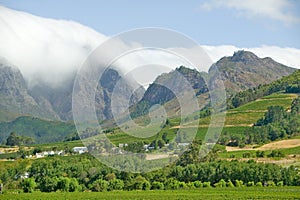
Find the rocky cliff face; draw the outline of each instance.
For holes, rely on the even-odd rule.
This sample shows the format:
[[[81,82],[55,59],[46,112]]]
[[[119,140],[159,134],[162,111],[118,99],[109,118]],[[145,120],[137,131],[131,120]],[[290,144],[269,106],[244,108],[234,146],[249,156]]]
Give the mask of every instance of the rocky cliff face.
[[[210,68],[209,73],[210,76],[215,85],[214,87],[218,87],[218,79],[222,80],[227,90],[231,94],[243,90],[250,88],[256,87],[261,84],[266,84],[274,81],[282,77],[291,74],[296,69],[288,67],[277,62],[270,58],[260,58],[251,52],[245,51],[239,51],[234,53],[234,55],[229,57],[224,57],[222,58]],[[219,72],[219,78],[214,77],[216,74],[216,67]]]
[[[198,97],[200,104],[204,102],[208,103],[208,101],[202,101],[201,98],[206,97],[210,94],[203,95],[202,97],[198,96],[208,92],[207,84],[209,84],[209,89],[212,90],[220,88],[221,81],[223,82],[228,96],[240,91],[255,87],[261,84],[267,84],[279,79],[290,74],[296,70],[276,62],[270,58],[260,58],[251,52],[245,51],[237,51],[233,56],[221,58],[218,62],[212,65],[208,73],[199,72],[185,67],[181,67],[169,73],[163,74],[161,75],[150,85],[142,99],[139,103],[132,107],[131,112],[132,117],[137,117],[146,114],[151,106],[155,104],[163,104],[172,100],[172,109],[178,110],[180,108],[174,100],[176,96],[175,94],[179,94],[188,91],[189,87],[193,89]],[[182,78],[186,79],[189,84],[184,84]],[[204,82],[204,76],[208,83]]]
[[[160,104],[164,103],[172,99],[177,95],[183,94],[183,93],[193,89],[196,94],[204,93],[208,91],[207,87],[203,78],[199,72],[195,69],[191,69],[181,66],[175,70],[161,75],[152,83],[146,91],[142,101],[147,101],[151,105],[159,103]]]
[[[133,86],[123,78],[120,75],[116,70],[112,69],[107,69],[103,74],[99,82],[97,89],[95,105],[97,109],[97,115],[99,119],[112,119],[113,117],[111,102],[112,104],[112,98],[116,98],[114,100],[118,105],[114,105],[115,113],[122,114],[128,106],[135,104],[139,101],[144,93],[144,89],[141,87],[136,91],[133,90]],[[118,95],[111,97],[115,91]],[[128,105],[127,101],[129,100],[129,105]]]
[[[30,94],[26,85],[26,83],[21,73],[17,68],[2,60],[0,63],[0,108],[4,110],[22,115],[32,115],[43,118],[54,119],[58,117],[57,114],[50,109],[41,107]]]
[[[208,88],[206,83],[201,75],[201,73],[194,69],[187,68],[182,66],[168,73],[165,73],[157,77],[155,81],[149,86],[144,95],[141,101],[140,101],[135,105],[131,108],[131,116],[135,118],[136,117],[146,114],[153,105],[158,104],[164,105],[163,104],[172,100],[172,105],[167,106],[167,112],[169,112],[168,108],[172,107],[172,109],[176,110],[180,110],[180,106],[178,100],[177,102],[176,97],[180,97],[183,94],[192,92],[192,94],[197,95],[208,92]]]
[[[155,81],[150,85],[145,93],[143,89],[133,92],[133,88],[115,69],[110,69],[105,72],[98,84],[95,102],[96,110],[99,120],[112,119],[111,100],[115,85],[119,82],[118,94],[116,101],[121,105],[125,105],[128,99],[130,99],[130,105],[134,105],[131,109],[133,117],[145,114],[150,107],[155,104],[163,104],[172,100],[177,96],[192,90],[197,96],[207,92],[208,88],[201,73],[196,70],[190,69],[182,66],[168,73],[163,74],[157,77]],[[20,115],[30,115],[42,118],[68,121],[72,119],[72,92],[75,74],[60,87],[54,88],[48,85],[39,84],[29,89],[20,71],[3,60],[0,60],[0,109],[1,113],[17,113]],[[251,52],[243,51],[238,51],[232,56],[222,58],[210,68],[208,74],[204,74],[208,79],[211,84],[211,89],[218,88],[219,81],[223,81],[226,89],[229,95],[239,91],[265,84],[272,82],[284,76],[291,74],[295,69],[288,67],[276,62],[270,58],[260,58]],[[117,113],[122,113],[125,108],[121,106],[117,108]],[[220,76],[216,76],[217,72],[217,68]],[[179,106],[171,106],[177,109]]]
[[[21,115],[29,115],[45,119],[67,121],[72,119],[72,96],[74,79],[75,75],[70,79],[65,81],[65,82],[62,86],[54,88],[48,85],[42,84],[38,84],[31,88],[28,88],[26,83],[20,71],[15,67],[2,60],[0,63],[0,109]],[[117,101],[122,102],[130,98],[130,105],[134,104],[140,99],[143,94],[143,89],[140,89],[139,92],[134,92],[132,87],[121,77],[117,71],[113,69],[109,69],[104,74],[99,82],[96,95],[95,104],[98,117],[102,120],[109,119],[112,117],[111,104],[111,98],[114,88],[118,81],[120,81],[118,91],[119,92]],[[6,112],[0,112],[4,114]]]

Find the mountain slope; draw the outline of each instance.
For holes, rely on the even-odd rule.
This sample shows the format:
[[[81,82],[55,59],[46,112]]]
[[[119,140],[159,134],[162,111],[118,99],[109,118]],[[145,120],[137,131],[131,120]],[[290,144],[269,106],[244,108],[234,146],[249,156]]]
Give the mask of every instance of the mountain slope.
[[[65,121],[72,120],[72,98],[73,86],[75,78],[75,73],[69,80],[65,80],[64,84],[58,87],[53,87],[48,84],[41,83],[29,88],[19,69],[11,65],[1,58],[0,63],[0,112],[7,116],[1,116],[0,120],[8,121],[13,120],[16,116],[29,115],[44,119],[57,120],[61,120]],[[115,69],[108,69],[103,75],[100,80],[97,89],[95,102],[99,119],[103,120],[112,118],[111,105],[111,96],[115,86],[119,81],[122,88],[119,88],[118,101],[124,101],[124,99],[131,99],[131,104],[136,103],[143,93],[143,89],[140,89],[139,92],[133,92],[133,89],[129,83],[124,79],[120,75]]]
[[[215,83],[219,81],[216,79],[219,79],[223,81],[226,89],[229,94],[255,87],[262,84],[266,84],[274,81],[290,74],[296,70],[276,62],[271,58],[260,58],[251,52],[247,51],[237,51],[232,56],[228,57],[224,57],[214,64],[212,66],[209,70],[209,73]],[[220,74],[219,78],[214,78],[214,74],[216,73],[216,67]],[[217,84],[213,87],[218,87]]]
[[[176,94],[181,94],[192,89],[198,94],[207,92],[208,89],[204,80],[200,73],[194,69],[190,69],[182,66],[169,73],[163,74],[157,77],[155,81],[151,84],[143,96],[142,101],[147,101],[151,105],[159,103],[164,103],[174,98]],[[182,79],[186,79],[187,83]]]
[[[53,119],[57,118],[57,114],[50,109],[45,108],[41,108],[31,95],[29,93],[27,88],[26,83],[20,71],[15,67],[3,60],[1,60],[0,63],[0,109],[5,110],[11,113],[14,113],[22,115],[32,115],[43,118]]]
[[[199,102],[202,102],[198,105],[206,105],[209,101],[208,87],[207,87],[203,77],[205,77],[209,83],[211,89],[216,89],[220,88],[220,82],[223,82],[228,96],[229,98],[237,92],[256,87],[260,85],[267,84],[293,73],[296,69],[288,67],[276,62],[270,58],[260,58],[251,52],[245,51],[238,51],[229,57],[224,57],[210,67],[208,74],[203,72],[199,73],[198,71],[183,67],[178,68],[174,71],[159,76],[148,88],[140,102],[132,107],[131,117],[136,117],[147,114],[150,107],[155,104],[160,104],[169,105],[167,112],[172,113],[177,113],[180,108],[174,94],[182,93],[188,90],[188,84],[182,84],[182,80],[180,80],[181,74],[187,80],[195,92]],[[206,95],[200,95],[206,93]]]
[[[196,95],[202,94],[208,91],[205,81],[202,76],[201,73],[194,69],[187,68],[183,66],[180,67],[168,73],[165,73],[157,77],[155,81],[149,86],[141,100],[131,108],[131,117],[137,117],[146,114],[150,108],[152,106],[156,104],[160,104],[162,105],[172,100],[172,106],[168,106],[176,110],[180,109],[179,103],[176,99],[176,97],[180,96],[186,93],[192,92]]]
[[[23,116],[17,118],[10,122],[4,122],[0,123],[0,142],[4,144],[6,139],[11,132],[14,132],[20,135],[31,137],[35,140],[35,143],[49,143],[61,141],[68,135],[76,131],[74,124],[70,123],[66,123],[58,121],[48,121],[33,117]]]
[[[289,93],[300,93],[300,70],[298,70],[293,73],[292,74],[275,81],[271,83],[254,88],[239,92],[232,97],[228,99],[228,107],[231,108],[235,108],[262,97],[265,96],[269,95],[273,93],[281,91],[285,91]]]

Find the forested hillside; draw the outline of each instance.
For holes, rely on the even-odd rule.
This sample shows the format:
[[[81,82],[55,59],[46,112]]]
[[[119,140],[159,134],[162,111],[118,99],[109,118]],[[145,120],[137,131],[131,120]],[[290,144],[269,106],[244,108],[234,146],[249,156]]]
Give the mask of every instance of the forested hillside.
[[[285,91],[287,93],[300,93],[300,70],[297,70],[292,74],[288,76],[282,78],[269,84],[264,85],[260,85],[257,87],[249,89],[245,91],[240,92],[235,95],[228,100],[228,108],[235,108],[262,97],[265,96],[269,95],[273,93],[281,91]]]

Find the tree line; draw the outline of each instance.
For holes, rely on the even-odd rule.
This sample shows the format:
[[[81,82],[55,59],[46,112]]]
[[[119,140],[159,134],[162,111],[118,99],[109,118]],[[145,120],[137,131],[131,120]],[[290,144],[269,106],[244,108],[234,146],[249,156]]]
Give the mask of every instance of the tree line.
[[[246,162],[232,161],[225,161],[199,162],[196,163],[188,162],[174,164],[159,170],[147,173],[138,174],[113,170],[100,163],[89,154],[69,157],[56,157],[33,160],[19,160],[9,163],[1,163],[0,178],[6,189],[23,189],[24,192],[31,192],[35,190],[39,190],[43,192],[66,191],[70,192],[77,191],[103,191],[126,190],[169,190],[189,188],[216,187],[233,187],[256,186],[265,186],[300,185],[300,176],[298,170],[292,166],[286,168],[273,164],[267,164],[257,163],[251,160]],[[28,171],[28,178],[21,177]]]
[[[299,98],[294,99],[291,105],[291,109],[287,111],[281,106],[272,106],[268,107],[267,111],[262,118],[257,121],[254,126],[244,131],[244,134],[238,135],[223,134],[219,140],[219,144],[227,145],[232,146],[238,146],[242,147],[248,144],[263,144],[268,142],[286,138],[296,135],[300,133],[300,96]]]
[[[250,102],[273,93],[281,91],[285,91],[287,93],[300,93],[300,70],[297,70],[292,74],[288,76],[282,78],[269,84],[263,85],[259,85],[258,87],[249,89],[245,91],[242,91],[229,98],[227,102],[227,106],[230,110],[232,108],[236,108]]]

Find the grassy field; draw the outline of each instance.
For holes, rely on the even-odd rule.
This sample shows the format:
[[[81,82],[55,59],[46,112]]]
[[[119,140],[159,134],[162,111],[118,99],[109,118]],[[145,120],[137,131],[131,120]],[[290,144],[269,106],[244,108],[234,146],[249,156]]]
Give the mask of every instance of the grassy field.
[[[243,126],[250,125],[254,123],[259,119],[264,116],[264,114],[267,110],[268,107],[275,105],[282,106],[286,109],[290,107],[293,100],[298,95],[292,94],[284,94],[281,93],[277,94],[273,94],[257,100],[246,104],[234,109],[228,110],[226,114],[226,118],[225,125],[230,126]],[[210,115],[209,117],[205,117],[200,119],[199,122],[199,126],[203,126],[207,125],[211,123],[211,120]],[[198,124],[197,120],[190,122],[187,125],[193,126]]]
[[[124,199],[132,200],[137,199],[148,199],[152,200],[161,199],[266,199],[270,200],[275,199],[300,199],[300,187],[278,187],[274,188],[268,187],[259,188],[255,187],[251,188],[244,187],[246,188],[208,188],[185,190],[178,190],[156,191],[125,191],[103,192],[92,192],[70,193],[62,193],[58,192],[54,193],[45,193],[35,192],[30,194],[26,193],[14,194],[13,193],[0,195],[0,199],[6,199],[23,200],[28,199],[32,200],[43,199],[54,199],[58,200],[63,199],[90,199],[88,200],[97,199],[113,199],[111,200]]]
[[[223,128],[222,133],[226,132],[231,135],[243,134],[246,129],[250,128],[251,125],[264,116],[264,113],[270,105],[280,105],[286,108],[290,107],[292,100],[297,96],[294,94],[287,94],[277,93],[262,98],[244,105],[238,108],[229,110],[227,111],[225,125]],[[151,127],[146,128],[144,131],[148,131],[150,137],[145,138],[139,137],[135,137],[129,134],[124,133],[119,129],[115,130],[114,133],[109,133],[106,135],[110,141],[117,145],[121,143],[130,143],[140,141],[144,142],[149,143],[156,139],[161,139],[163,133],[167,133],[167,138],[170,140],[174,139],[177,131],[178,126],[180,122],[180,118],[169,118],[170,126],[164,128],[157,134],[153,135],[152,132],[153,132]],[[207,133],[208,126],[212,117],[208,116],[200,119],[200,122],[196,121],[190,121],[185,123],[183,127],[182,131],[187,132],[198,127],[196,138],[203,140]],[[73,141],[71,142],[63,142],[47,144],[33,145],[31,147],[39,147],[43,150],[49,150],[56,149],[60,150],[65,149],[70,149],[76,146],[83,146],[82,141]],[[299,149],[298,148],[290,150],[289,154],[292,154]],[[0,157],[7,158],[15,155],[1,155]],[[241,152],[239,152],[237,156],[238,158],[240,156]]]
[[[278,106],[282,106],[285,108],[291,107],[290,106],[293,100],[293,99],[288,96],[287,97],[287,98],[264,99],[260,99],[256,101],[252,102],[249,103],[232,110],[233,111],[239,111],[256,110],[263,111],[267,110],[268,107],[276,105]]]
[[[236,113],[232,112],[228,112],[226,115],[226,120],[225,125],[231,125],[244,126],[252,124],[256,122],[256,121],[264,116],[264,112],[250,112],[244,111],[246,112],[238,112]]]
[[[222,130],[222,134],[226,132],[227,133],[231,135],[236,135],[243,134],[246,129],[250,127],[244,126],[237,126],[235,127],[224,127]],[[199,139],[203,140],[205,137],[207,133],[208,128],[206,127],[199,127],[197,133],[196,138]],[[212,129],[213,131],[213,128]]]
[[[261,98],[262,99],[272,99],[287,98],[296,98],[297,96],[296,94],[292,94],[280,93],[275,93]]]
[[[284,106],[286,108],[290,107],[292,100],[297,96],[294,94],[288,94],[276,93],[278,94],[273,94],[249,103],[238,108],[227,111],[226,118],[225,126],[222,132],[226,132],[230,134],[243,134],[244,130],[248,128],[259,119],[263,117],[265,112],[269,106],[276,105]],[[136,141],[143,141],[148,143],[152,141],[156,138],[161,138],[161,136],[164,132],[168,133],[168,139],[174,138],[176,131],[175,127],[180,128],[175,125],[179,125],[180,119],[175,117],[170,119],[169,120],[172,127],[173,125],[173,129],[165,128],[157,135],[145,138],[134,137],[125,133],[121,131],[118,131],[112,134],[108,134],[107,136],[113,143],[117,145],[120,143],[128,143]],[[196,138],[203,139],[205,136],[207,131],[207,127],[210,123],[212,117],[205,117],[200,119],[199,123],[197,120],[188,122],[184,125],[184,131],[189,131],[188,128],[195,128],[199,125],[199,127]],[[152,131],[147,129],[147,131]]]

